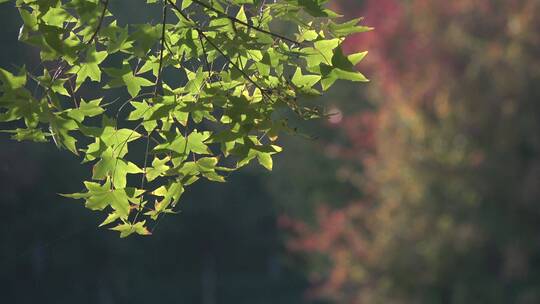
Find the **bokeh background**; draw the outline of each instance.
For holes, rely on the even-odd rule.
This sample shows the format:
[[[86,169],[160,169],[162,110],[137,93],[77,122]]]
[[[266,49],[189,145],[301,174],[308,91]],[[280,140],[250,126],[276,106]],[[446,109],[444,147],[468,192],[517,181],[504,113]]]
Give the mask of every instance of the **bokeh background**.
[[[55,194],[80,191],[80,183],[89,170],[73,156],[50,145],[12,142],[0,134],[0,303],[164,303],[239,304],[280,303],[399,304],[540,303],[540,0],[333,0],[331,6],[349,18],[365,16],[364,24],[375,27],[374,31],[353,36],[345,42],[347,52],[369,50],[370,56],[358,66],[372,81],[369,85],[340,83],[322,101],[333,114],[330,119],[296,124],[303,136],[287,136],[280,139],[286,150],[276,159],[274,173],[253,166],[231,177],[226,184],[199,183],[184,194],[182,213],[162,219],[152,237],[119,239],[116,233],[95,227],[104,219],[75,202]],[[16,42],[20,21],[15,9],[3,5],[0,11],[0,66],[37,66],[36,52]],[[113,8],[134,19],[148,17],[135,1],[118,1]]]

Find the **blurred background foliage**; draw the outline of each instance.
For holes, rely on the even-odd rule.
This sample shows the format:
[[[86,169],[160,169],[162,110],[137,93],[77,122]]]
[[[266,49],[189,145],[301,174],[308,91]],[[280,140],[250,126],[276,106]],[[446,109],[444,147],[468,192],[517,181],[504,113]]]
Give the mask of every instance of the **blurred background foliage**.
[[[342,2],[349,15],[366,15],[366,22],[377,30],[349,41],[350,49],[368,48],[371,52],[367,61],[374,81],[365,97],[375,106],[373,110],[354,113],[347,111],[338,127],[343,133],[346,140],[333,149],[340,164],[335,176],[358,188],[357,196],[350,196],[346,206],[336,209],[332,200],[325,202],[327,206],[318,208],[316,225],[285,217],[280,221],[292,234],[287,247],[305,257],[314,285],[311,296],[327,298],[339,303],[540,303],[540,208],[538,204],[540,196],[540,90],[538,84],[540,80],[540,1],[499,1],[495,0],[461,1],[415,0],[408,1],[370,0],[354,9],[354,1]]]
[[[333,115],[327,120],[305,123],[293,122],[304,135],[280,138],[285,150],[278,158],[271,175],[256,167],[234,175],[226,185],[199,184],[185,196],[181,214],[163,219],[152,237],[121,240],[112,232],[95,228],[102,219],[76,203],[55,194],[80,191],[79,181],[86,170],[76,159],[52,146],[10,142],[2,134],[0,176],[1,233],[2,241],[0,283],[7,303],[239,303],[342,303],[346,304],[457,303],[540,303],[540,136],[540,2],[536,0],[364,0],[332,0],[335,9],[350,17],[366,16],[365,23],[377,30],[353,37],[347,41],[348,52],[368,49],[371,53],[361,67],[372,80],[370,85],[341,84],[321,101]],[[19,65],[37,66],[37,54],[16,42],[20,20],[13,9],[3,8],[0,12],[0,66]],[[145,14],[135,5],[117,3],[115,9],[127,11],[133,20],[144,20]]]

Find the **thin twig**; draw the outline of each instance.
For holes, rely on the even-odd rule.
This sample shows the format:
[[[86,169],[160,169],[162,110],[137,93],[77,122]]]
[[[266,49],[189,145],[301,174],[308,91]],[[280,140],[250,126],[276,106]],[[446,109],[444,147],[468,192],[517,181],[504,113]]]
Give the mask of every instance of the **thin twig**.
[[[91,37],[88,41],[84,43],[86,45],[84,46],[89,46],[92,42],[97,36],[102,27],[103,22],[108,8],[109,2],[109,0],[104,0],[101,2],[103,5],[103,9],[100,16],[97,27]],[[51,83],[55,83],[53,82],[58,79],[64,72],[68,65],[66,61],[63,61],[62,66],[59,67],[54,74],[52,78]],[[48,87],[44,94],[44,95],[48,95],[48,94],[52,88],[52,84],[50,87]],[[80,49],[77,53],[77,55],[80,55],[80,52],[84,49]]]
[[[208,78],[211,78],[212,74],[212,72],[211,68],[209,64],[208,58],[208,54],[207,53],[203,42],[202,37],[200,34],[199,37],[198,36],[201,45],[204,57],[205,64],[207,68],[208,72]]]
[[[160,54],[159,59],[158,74],[156,79],[155,90],[154,94],[157,95],[158,91],[158,89],[160,90],[159,94],[163,94],[163,84],[162,77],[163,61],[165,45],[166,31],[167,9],[168,8],[166,3],[165,2],[163,7],[162,24],[162,33],[160,45]]]
[[[219,10],[199,0],[191,0],[195,3],[206,8],[207,9],[212,11],[223,17],[224,17],[234,22],[245,26],[256,31],[272,36],[297,45],[300,45],[301,43],[292,39],[286,37],[282,35],[266,30],[252,24],[250,24],[235,17],[231,16],[226,13]]]
[[[166,2],[163,2],[162,26],[162,30],[160,44],[160,50],[158,72],[156,79],[154,91],[154,98],[158,97],[158,93],[162,95],[163,93],[163,83],[162,79],[163,61],[163,57],[165,46],[166,29],[167,11],[168,7]],[[150,139],[153,131],[149,131],[146,138],[146,143],[144,159],[143,171],[141,179],[141,184],[140,189],[144,190],[147,170],[148,162],[148,157],[150,145]],[[144,192],[141,196],[141,200],[136,214],[133,220],[133,224],[135,224],[142,210],[144,198]]]
[[[194,28],[202,38],[203,38],[226,59],[226,61],[238,70],[246,79],[260,90],[264,94],[265,91],[246,73],[237,65],[215,44],[208,37],[200,27],[194,26]],[[175,3],[170,0],[167,0],[171,5],[184,19],[190,23],[194,23],[190,17],[178,7]]]
[[[243,75],[243,77],[261,91],[261,93],[271,101],[273,101],[267,93],[266,95],[266,90],[264,89],[252,79],[251,78],[245,71],[234,62],[233,62],[231,58],[224,53],[215,43],[211,41],[209,37],[200,30],[198,30],[199,34],[217,51],[235,68]]]
[[[105,0],[101,2],[103,3],[103,9],[99,19],[98,24],[93,34],[90,39],[86,42],[86,44],[90,44],[97,36],[99,32],[101,29],[106,12],[109,4],[109,0]]]
[[[242,69],[235,63],[233,62],[231,58],[227,55],[207,36],[202,29],[195,25],[193,27],[198,33],[202,37],[219,53],[225,58],[227,62],[240,72],[243,76],[243,77],[260,90],[262,95],[272,102],[275,101],[267,94],[265,89],[264,89],[258,84]],[[173,2],[171,0],[167,0],[170,4],[186,21],[190,23],[195,24],[192,19]]]

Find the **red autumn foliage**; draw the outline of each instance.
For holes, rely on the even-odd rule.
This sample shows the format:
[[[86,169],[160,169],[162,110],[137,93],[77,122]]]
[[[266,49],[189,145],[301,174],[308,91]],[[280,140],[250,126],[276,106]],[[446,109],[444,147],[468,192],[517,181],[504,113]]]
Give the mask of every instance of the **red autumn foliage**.
[[[343,160],[343,176],[358,188],[358,194],[344,208],[318,207],[315,226],[283,216],[279,224],[290,232],[289,250],[305,257],[310,266],[313,283],[309,296],[326,298],[339,303],[538,303],[540,299],[540,282],[534,274],[540,257],[538,238],[540,231],[540,142],[537,135],[540,130],[540,108],[538,104],[540,73],[540,2],[533,0],[463,0],[449,1],[427,0],[369,0],[361,5],[355,0],[343,0],[341,11],[347,12],[348,17],[366,16],[364,23],[376,28],[373,32],[352,37],[346,43],[346,52],[369,49],[369,55],[361,65],[373,79],[369,95],[376,109],[344,114],[338,126],[347,139],[344,144],[333,149],[333,155]]]

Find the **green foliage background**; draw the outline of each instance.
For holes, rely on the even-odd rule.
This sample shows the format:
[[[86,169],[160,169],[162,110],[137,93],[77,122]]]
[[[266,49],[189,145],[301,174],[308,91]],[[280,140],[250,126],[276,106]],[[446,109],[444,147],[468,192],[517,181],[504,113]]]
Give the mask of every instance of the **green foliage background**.
[[[339,128],[345,138],[331,155],[340,163],[335,175],[358,190],[337,208],[334,200],[329,200],[319,210],[314,221],[282,221],[294,234],[287,247],[303,256],[314,283],[313,294],[340,303],[538,303],[540,299],[539,260],[540,141],[537,135],[540,128],[539,86],[540,62],[537,55],[540,48],[539,24],[540,2],[532,0],[501,1],[371,0],[357,6],[357,14],[365,15],[368,23],[376,28],[376,35],[356,37],[347,46],[371,50],[366,62],[375,73],[367,97],[373,104],[372,110],[346,114]],[[354,1],[348,1],[347,9],[353,10]]]

